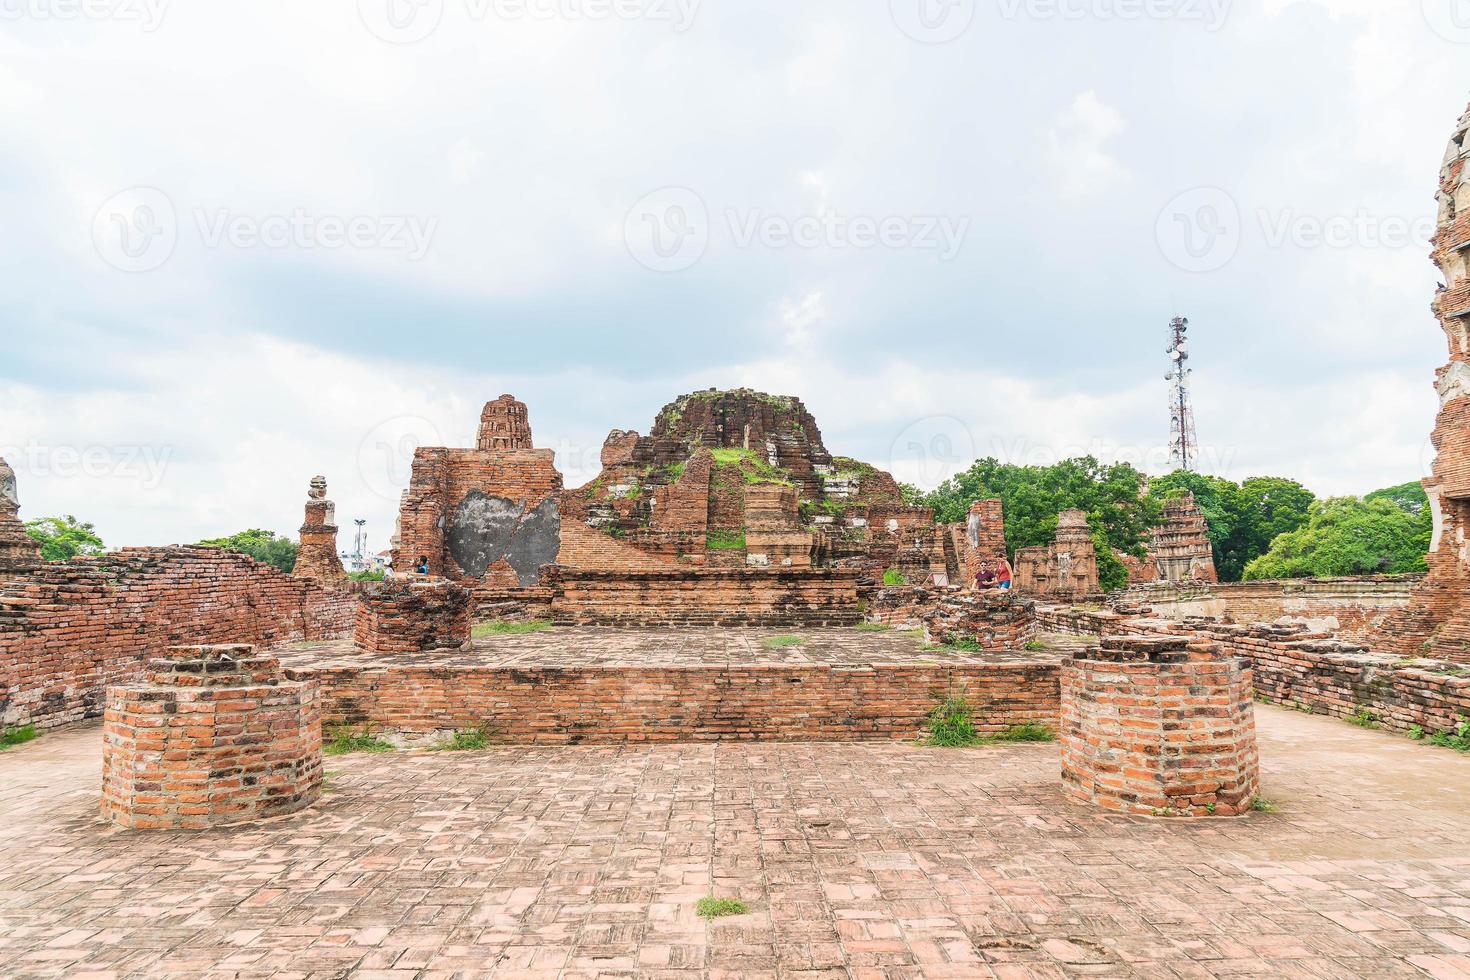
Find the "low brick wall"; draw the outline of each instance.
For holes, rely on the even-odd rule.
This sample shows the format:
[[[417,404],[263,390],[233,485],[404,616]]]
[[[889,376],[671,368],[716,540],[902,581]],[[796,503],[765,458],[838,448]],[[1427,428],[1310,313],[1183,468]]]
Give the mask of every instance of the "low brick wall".
[[[915,738],[929,713],[948,694],[963,692],[974,709],[978,728],[993,733],[1027,722],[1056,726],[1059,713],[1058,665],[1042,663],[1019,664],[881,665],[859,668],[818,665],[761,665],[697,668],[586,668],[402,667],[388,668],[333,666],[287,669],[287,677],[318,680],[322,688],[324,722],[421,735],[487,726],[498,740],[519,744],[601,744],[722,740],[818,741]]]
[[[1267,623],[1290,622],[1359,642],[1370,642],[1387,618],[1395,611],[1407,606],[1413,588],[1422,576],[1398,576],[1258,581],[1214,584],[1154,584],[1134,586],[1109,596],[1110,601],[1150,607],[1158,617],[1179,620],[1194,616],[1213,617],[1239,623]]]
[[[298,579],[239,554],[208,548],[127,549],[95,558],[47,564],[31,575],[0,584],[0,725],[34,724],[45,729],[102,715],[105,687],[141,680],[146,661],[181,643],[249,642],[264,647],[350,635],[357,599],[354,593],[327,588],[311,579]]]
[[[1074,799],[1116,811],[1165,816],[1231,816],[1246,813],[1257,794],[1259,775],[1250,672],[1218,644],[1199,638],[1156,636],[1123,636],[1104,639],[1100,647],[1072,655],[1061,669],[1061,745],[1063,785]]]
[[[547,571],[546,580],[553,588],[552,616],[559,625],[663,626],[719,625],[724,626],[850,626],[860,620],[857,571],[801,569],[757,570],[678,569],[628,572],[591,571],[557,567]]]
[[[178,648],[150,665],[146,682],[112,687],[108,689],[103,734],[102,814],[111,822],[132,829],[203,829],[292,813],[307,807],[319,797],[322,779],[322,743],[317,686],[313,681],[283,683],[276,658],[256,655],[250,645]]]
[[[1021,597],[1009,590],[972,592],[956,589],[945,592],[934,610],[924,617],[925,636],[928,643],[940,645],[976,645],[985,651],[1020,651],[1036,636],[1035,602]]]

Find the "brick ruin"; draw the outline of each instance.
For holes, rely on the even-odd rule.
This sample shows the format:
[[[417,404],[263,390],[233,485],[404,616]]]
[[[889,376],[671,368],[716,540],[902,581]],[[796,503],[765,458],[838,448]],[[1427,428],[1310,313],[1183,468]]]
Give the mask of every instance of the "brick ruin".
[[[354,628],[354,643],[360,649],[377,655],[414,654],[430,651],[465,648],[470,643],[472,628],[472,599],[468,590],[444,580],[409,580],[395,579],[364,591],[357,609]]]
[[[39,545],[27,533],[18,516],[19,508],[19,498],[17,482],[14,471],[4,459],[0,457],[0,579],[10,575],[27,573],[38,566],[41,559]]]
[[[1432,438],[1437,454],[1431,475],[1423,480],[1435,520],[1428,562],[1430,571],[1408,607],[1384,625],[1376,639],[1380,646],[1407,654],[1428,653],[1436,658],[1470,662],[1470,166],[1470,111],[1461,116],[1446,152],[1437,193],[1439,207],[1437,232],[1433,240],[1433,260],[1444,277],[1431,306],[1448,341],[1449,362],[1438,370],[1436,385],[1440,405]]]
[[[1026,593],[1039,596],[1076,598],[1097,593],[1100,589],[1096,551],[1086,513],[1080,510],[1066,510],[1059,515],[1055,541],[1049,545],[1020,549],[1017,553],[1015,568],[1015,587]]]
[[[275,657],[259,655],[248,645],[177,647],[151,662],[145,678],[108,688],[103,731],[102,814],[113,823],[131,829],[198,830],[294,813],[311,805],[320,796],[323,774],[320,705],[316,682],[284,680]]]
[[[1211,583],[1218,581],[1206,519],[1192,493],[1185,492],[1166,501],[1163,510],[1163,522],[1153,532],[1151,544],[1143,566],[1145,574],[1136,578],[1130,568],[1130,582]]]
[[[989,590],[985,591],[950,591],[940,597],[932,609],[922,617],[926,643],[943,646],[961,645],[991,652],[1022,651],[1036,636],[1037,629],[1034,602],[1021,597],[1010,590]]]
[[[1250,673],[1218,644],[1202,638],[1146,636],[1106,636],[1099,647],[1071,655],[1061,670],[1061,728],[1062,782],[1074,799],[1116,811],[1163,816],[1235,816],[1247,812],[1257,795],[1259,776]]]
[[[303,525],[300,530],[298,555],[292,574],[315,579],[325,583],[344,584],[348,579],[337,550],[338,527],[335,522],[335,504],[326,498],[327,482],[325,476],[316,476],[310,481]]]

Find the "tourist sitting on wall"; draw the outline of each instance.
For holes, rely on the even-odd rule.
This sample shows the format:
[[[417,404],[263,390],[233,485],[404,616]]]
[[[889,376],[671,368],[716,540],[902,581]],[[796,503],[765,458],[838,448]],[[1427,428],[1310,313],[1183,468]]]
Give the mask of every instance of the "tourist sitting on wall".
[[[997,574],[989,561],[983,561],[977,574],[975,583],[978,590],[987,590],[995,588],[997,584]]]
[[[429,562],[427,556],[420,556],[414,566],[414,573],[421,575],[429,575]]]
[[[1011,589],[1013,584],[1013,570],[1008,560],[1004,557],[999,560],[996,572],[996,577],[997,587],[1004,590]]]

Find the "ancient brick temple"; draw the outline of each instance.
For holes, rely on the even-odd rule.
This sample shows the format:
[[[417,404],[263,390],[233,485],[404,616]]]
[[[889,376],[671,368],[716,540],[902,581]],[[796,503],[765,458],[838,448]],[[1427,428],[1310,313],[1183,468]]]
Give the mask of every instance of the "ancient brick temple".
[[[41,561],[39,546],[35,540],[28,535],[18,516],[19,506],[18,488],[15,473],[4,459],[0,459],[0,577],[14,573],[24,573],[37,567]]]
[[[1430,572],[1406,609],[1386,622],[1378,644],[1403,653],[1428,653],[1442,659],[1470,661],[1470,166],[1470,113],[1469,109],[1459,120],[1446,152],[1437,195],[1439,211],[1433,258],[1444,278],[1432,306],[1448,341],[1449,362],[1437,372],[1437,386],[1440,405],[1432,440],[1438,453],[1431,475],[1423,481],[1434,515],[1434,532],[1428,560]]]
[[[316,681],[285,681],[276,658],[258,655],[249,645],[178,647],[151,663],[145,681],[109,687],[105,714],[102,813],[115,824],[136,829],[202,829],[296,812],[312,804],[321,793],[322,745],[319,693]]]
[[[1218,581],[1206,520],[1192,493],[1186,492],[1165,502],[1162,524],[1154,530],[1147,561],[1155,571],[1153,580],[1173,583],[1202,582],[1211,583]]]
[[[556,561],[560,549],[562,476],[555,467],[553,451],[533,448],[525,405],[507,395],[484,406],[476,449],[420,447],[414,455],[409,490],[403,495],[392,565],[401,572],[411,570],[421,557],[427,559],[430,574],[469,586],[492,585],[515,588],[535,586],[542,566]]]
[[[972,504],[967,516],[962,547],[964,582],[954,583],[973,589],[983,561],[994,563],[1004,558],[1008,558],[1002,501],[998,499],[978,500]]]
[[[1065,597],[1076,597],[1099,592],[1099,576],[1096,553],[1086,513],[1080,510],[1067,510],[1059,515],[1056,537],[1051,545],[1021,549],[1016,555],[1016,588],[1034,595]]]
[[[339,583],[347,581],[347,575],[338,554],[337,547],[338,528],[335,522],[335,504],[326,498],[327,484],[325,476],[315,476],[310,482],[305,510],[305,520],[300,530],[298,557],[292,573],[297,576],[313,578],[326,583]]]
[[[1257,795],[1259,772],[1250,675],[1220,644],[1201,638],[1145,636],[1104,637],[1099,648],[1076,653],[1063,665],[1061,677],[1061,742],[1064,784],[1073,798],[1113,810],[1163,816],[1228,816],[1246,813]]]

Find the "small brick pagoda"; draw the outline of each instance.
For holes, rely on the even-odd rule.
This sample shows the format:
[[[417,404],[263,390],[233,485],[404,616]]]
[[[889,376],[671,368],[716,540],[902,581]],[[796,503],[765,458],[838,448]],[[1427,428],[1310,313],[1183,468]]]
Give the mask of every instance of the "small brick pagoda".
[[[38,567],[41,561],[39,545],[26,531],[18,516],[19,500],[17,480],[14,471],[4,459],[0,457],[0,577],[28,572]]]
[[[296,812],[312,804],[320,795],[322,775],[322,739],[318,688],[315,681],[284,681],[275,657],[255,655],[255,647],[245,645],[174,647],[168,656],[151,661],[144,682],[111,687],[107,691],[103,733],[104,742],[102,812],[113,823],[133,829],[203,829]]]
[[[1022,549],[1016,555],[1016,587],[1029,594],[1045,596],[1074,598],[1098,592],[1100,587],[1096,550],[1089,527],[1086,513],[1080,510],[1067,510],[1059,514],[1056,536],[1053,544]]]
[[[348,577],[338,554],[337,545],[338,528],[335,522],[335,504],[327,498],[327,482],[325,476],[315,476],[310,481],[305,509],[305,518],[300,533],[298,556],[292,574],[300,577],[313,578],[326,584],[345,583]]]
[[[1165,502],[1162,524],[1154,530],[1148,560],[1156,569],[1156,580],[1179,584],[1190,582],[1213,583],[1218,581],[1206,519],[1192,493],[1186,492]]]

